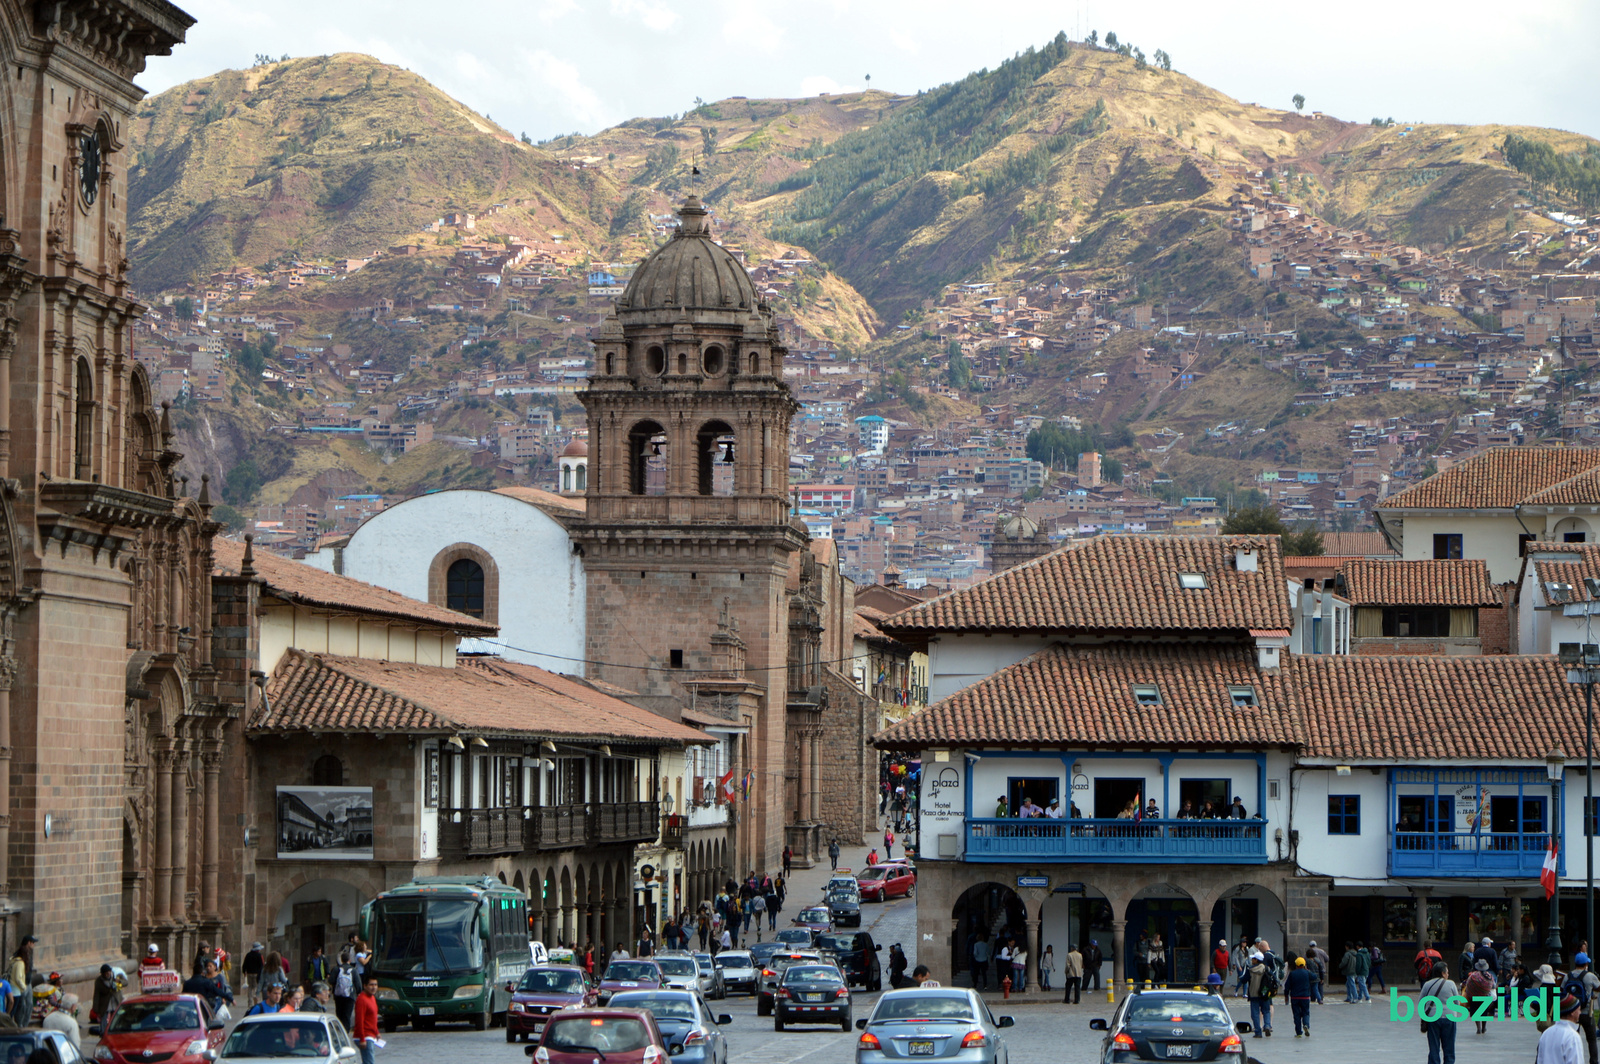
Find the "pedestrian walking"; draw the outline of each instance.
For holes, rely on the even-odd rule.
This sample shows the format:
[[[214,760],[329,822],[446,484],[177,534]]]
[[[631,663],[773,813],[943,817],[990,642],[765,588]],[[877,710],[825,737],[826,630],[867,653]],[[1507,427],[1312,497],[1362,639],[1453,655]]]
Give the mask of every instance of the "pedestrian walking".
[[[1345,979],[1347,995],[1346,1004],[1352,1004],[1359,1003],[1361,999],[1357,984],[1359,964],[1353,942],[1347,942],[1345,950],[1340,962],[1340,973]]]
[[[892,827],[886,827],[883,838],[884,844],[884,861],[892,861],[892,851],[895,840],[895,835]]]
[[[1216,947],[1213,951],[1211,960],[1213,972],[1224,975],[1229,971],[1229,953],[1226,939],[1219,939]]]
[[[867,859],[867,863],[868,867],[877,865],[879,863],[877,850],[874,846],[869,852]]]
[[[1010,965],[1012,951],[1010,941],[1006,940],[1001,942],[993,954],[993,960],[997,985],[997,989],[1002,988],[1003,983],[1010,978],[1015,989],[1015,980],[1011,978],[1011,970]]]
[[[792,875],[792,868],[793,854],[792,847],[786,844],[782,854],[782,861],[783,875],[786,877]]]
[[[1596,1007],[1600,1000],[1600,977],[1595,974],[1588,953],[1581,951],[1574,955],[1574,967],[1568,978],[1568,983],[1576,981],[1584,992],[1578,995],[1580,1002],[1578,1023],[1587,1043],[1589,1061],[1593,1062],[1600,1058],[1597,1053],[1595,1013]]]
[[[1018,945],[1011,950],[1012,990],[1018,993],[1025,992],[1027,988],[1027,970],[1028,952],[1024,946]]]
[[[1487,998],[1491,1003],[1496,996],[1496,979],[1487,961],[1480,958],[1475,961],[1474,969],[1465,982],[1463,988],[1464,995],[1475,1003]],[[1474,1020],[1477,1034],[1487,1034],[1487,1023],[1481,1020]],[[1488,1014],[1475,1005],[1469,1010],[1474,1016]]]
[[[837,870],[837,864],[840,853],[840,848],[837,839],[835,838],[830,840],[827,852],[830,860],[830,865],[832,870]]]
[[[750,914],[755,926],[757,941],[761,942],[762,926],[767,914],[766,898],[763,894],[757,893],[750,900]]]
[[[1063,1004],[1077,1004],[1081,1000],[1080,993],[1084,970],[1084,957],[1074,945],[1066,954],[1063,972],[1064,993]]]
[[[355,1025],[352,1035],[360,1050],[362,1064],[375,1064],[375,1043],[380,1040],[376,994],[378,982],[375,976],[367,976],[355,1005]]]
[[[1429,1049],[1428,1064],[1455,1064],[1455,1021],[1446,1016],[1443,1005],[1459,993],[1456,983],[1450,980],[1447,966],[1441,961],[1435,964],[1430,977],[1420,988],[1417,1009],[1420,1018],[1424,1001],[1437,999],[1428,1009],[1429,1013],[1439,1012],[1438,1019],[1419,1021],[1427,1036]],[[1574,1064],[1583,1062],[1581,1040],[1579,1046],[1580,1056],[1574,1059]]]
[[[106,1022],[123,1000],[122,986],[116,976],[115,969],[109,964],[102,964],[99,975],[94,984],[90,1015],[91,1022]]]
[[[1355,945],[1356,977],[1356,988],[1359,1002],[1370,1003],[1371,999],[1368,990],[1371,967],[1371,958],[1365,947],[1363,942],[1358,941]]]
[[[1369,973],[1366,983],[1365,999],[1371,1001],[1370,989],[1375,982],[1381,991],[1387,991],[1382,969],[1384,958],[1382,951],[1378,944],[1374,943],[1367,950],[1369,957]],[[1494,960],[1490,960],[1489,967],[1493,975],[1496,965]]]
[[[319,982],[330,982],[330,968],[328,960],[324,955],[323,947],[317,946],[313,948],[312,956],[306,961],[305,983],[312,984]]]
[[[1329,976],[1330,957],[1314,940],[1309,942],[1307,967],[1313,971],[1313,975],[1316,981],[1314,987],[1314,1001],[1318,1004],[1324,1003],[1324,988]]]
[[[908,966],[908,961],[902,947],[898,942],[891,946],[890,955],[890,983],[891,989],[898,989],[905,985],[906,981],[905,973]]]
[[[253,1005],[259,998],[260,990],[260,980],[263,968],[263,944],[258,941],[253,943],[241,964],[241,973],[243,978],[247,1004]]]
[[[1056,967],[1053,951],[1053,945],[1047,945],[1039,960],[1039,984],[1041,991],[1051,991],[1051,979]]]
[[[1103,961],[1103,953],[1096,940],[1091,939],[1088,946],[1083,953],[1083,973],[1082,988],[1086,990],[1101,990],[1101,968]]]
[[[348,958],[348,947],[346,952],[341,955],[341,962],[335,975],[332,993],[335,1014],[348,1031],[354,1023],[354,1009],[357,984],[353,964]]]
[[[1536,1047],[1535,1064],[1586,1064],[1587,1059],[1583,1036],[1578,1024],[1578,1017],[1582,1010],[1582,1004],[1574,995],[1568,994],[1563,997],[1559,1006],[1561,1018],[1541,1034]]]
[[[1284,990],[1290,1004],[1295,1030],[1295,1037],[1309,1037],[1311,1033],[1310,1024],[1310,1007],[1313,996],[1314,979],[1304,957],[1296,957],[1294,966],[1286,975]]]
[[[1248,972],[1248,996],[1254,1037],[1270,1037],[1272,1032],[1272,1018],[1271,1014],[1273,999],[1280,988],[1276,966],[1276,958],[1268,951],[1264,952],[1258,949],[1249,955],[1250,965]]]
[[[13,1018],[18,1027],[26,1027],[31,1022],[33,1005],[32,985],[34,972],[34,946],[39,940],[31,934],[23,939],[14,954],[8,969],[8,978],[16,994],[16,1002],[13,1007]]]

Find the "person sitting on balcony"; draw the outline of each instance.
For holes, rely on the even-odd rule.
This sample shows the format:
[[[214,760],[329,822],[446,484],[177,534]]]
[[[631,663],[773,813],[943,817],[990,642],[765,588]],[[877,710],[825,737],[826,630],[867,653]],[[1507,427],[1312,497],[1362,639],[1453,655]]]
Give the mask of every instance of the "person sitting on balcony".
[[[1204,820],[1217,819],[1217,813],[1214,805],[1210,800],[1203,802],[1198,818]]]
[[[1160,816],[1159,806],[1153,797],[1148,802],[1144,812],[1144,817],[1148,819],[1158,819]]]
[[[1185,800],[1182,805],[1178,814],[1178,819],[1186,820],[1197,819],[1193,806],[1192,801]]]
[[[1235,819],[1248,819],[1248,813],[1240,797],[1236,795],[1228,812],[1228,817]]]
[[[1040,809],[1032,801],[1031,796],[1025,796],[1024,800],[1018,812],[1019,818],[1031,818],[1040,815]]]
[[[1056,819],[1062,818],[1063,814],[1060,807],[1059,799],[1052,798],[1049,803],[1043,814],[1045,818]]]
[[[994,814],[995,818],[1004,818],[1009,816],[1008,803],[1006,796],[1003,795],[999,797],[995,812]]]
[[[1129,801],[1122,811],[1117,817],[1119,819],[1133,819],[1138,810],[1137,798]]]

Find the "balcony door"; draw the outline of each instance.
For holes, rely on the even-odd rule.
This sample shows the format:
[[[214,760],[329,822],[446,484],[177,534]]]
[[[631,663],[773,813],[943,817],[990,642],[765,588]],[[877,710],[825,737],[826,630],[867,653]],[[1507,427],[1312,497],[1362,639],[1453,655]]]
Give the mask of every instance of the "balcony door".
[[[1050,801],[1059,799],[1060,780],[1054,777],[1008,777],[1008,795],[1012,816],[1018,815],[1025,799],[1031,799],[1041,812],[1048,807]]]
[[[1143,794],[1147,782],[1142,778],[1095,778],[1094,783],[1094,818],[1113,819],[1119,816],[1132,802],[1148,800]]]
[[[1542,796],[1521,795],[1519,816],[1519,797],[1515,795],[1491,796],[1489,823],[1490,831],[1497,834],[1516,834],[1543,835],[1546,831],[1546,799]]]
[[[1179,805],[1177,810],[1167,812],[1167,816],[1181,816],[1186,805],[1190,814],[1197,817],[1201,815],[1207,803],[1212,805],[1212,815],[1219,817],[1225,816],[1231,804],[1232,787],[1231,778],[1208,778],[1204,779],[1180,779],[1179,784]]]

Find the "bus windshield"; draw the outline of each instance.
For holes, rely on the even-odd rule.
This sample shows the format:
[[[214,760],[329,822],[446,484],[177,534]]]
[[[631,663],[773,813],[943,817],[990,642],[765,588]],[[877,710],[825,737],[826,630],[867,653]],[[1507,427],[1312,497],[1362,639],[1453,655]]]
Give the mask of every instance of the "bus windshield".
[[[478,903],[475,899],[441,898],[383,898],[375,903],[373,914],[373,970],[381,972],[429,972],[447,975],[481,968],[484,963],[483,944],[478,925]]]

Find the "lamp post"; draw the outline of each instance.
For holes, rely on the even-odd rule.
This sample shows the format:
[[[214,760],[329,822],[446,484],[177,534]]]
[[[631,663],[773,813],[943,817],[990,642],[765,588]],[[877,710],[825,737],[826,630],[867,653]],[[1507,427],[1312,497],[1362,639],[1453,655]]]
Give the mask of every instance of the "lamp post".
[[[1556,838],[1559,828],[1560,786],[1565,764],[1565,753],[1559,747],[1546,755],[1547,775],[1550,781],[1552,798],[1551,812],[1548,825],[1552,839]],[[1559,878],[1549,900],[1549,926],[1546,946],[1549,951],[1547,959],[1553,970],[1559,970],[1562,963],[1562,941],[1559,926]]]
[[[1567,677],[1569,683],[1582,683],[1585,693],[1585,801],[1583,809],[1583,820],[1586,849],[1585,935],[1591,950],[1595,944],[1594,901],[1594,798],[1593,685],[1600,676],[1600,646],[1592,643],[1576,644],[1561,643],[1558,649],[1561,662],[1569,667]],[[1583,581],[1591,599],[1584,604],[1587,625],[1592,609],[1600,598],[1600,581],[1590,576]]]

